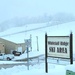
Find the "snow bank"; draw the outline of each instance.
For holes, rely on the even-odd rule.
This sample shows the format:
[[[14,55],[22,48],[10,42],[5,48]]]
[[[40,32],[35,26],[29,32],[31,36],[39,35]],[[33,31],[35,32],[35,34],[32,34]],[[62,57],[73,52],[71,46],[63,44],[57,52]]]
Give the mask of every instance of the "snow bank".
[[[68,65],[66,66],[66,70],[69,70],[75,72],[75,61],[72,65]]]

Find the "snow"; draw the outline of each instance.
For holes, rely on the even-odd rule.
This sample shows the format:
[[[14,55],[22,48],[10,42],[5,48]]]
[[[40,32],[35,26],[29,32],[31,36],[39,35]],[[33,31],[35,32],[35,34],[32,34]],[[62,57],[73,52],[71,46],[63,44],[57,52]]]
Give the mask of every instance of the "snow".
[[[63,74],[61,74],[61,70],[58,69],[58,68],[58,67],[56,67],[55,65],[55,70],[52,66],[51,69],[48,70],[51,71],[47,74],[43,71],[45,70],[40,67],[37,69],[33,69],[33,67],[30,71],[26,71],[25,73],[25,71],[13,74],[14,75],[18,75],[16,74],[20,75],[25,74],[30,75],[59,75],[57,74],[65,75],[64,67],[60,66],[59,67],[60,69],[62,69]],[[40,65],[45,66],[43,64]],[[57,68],[58,70],[60,71],[57,71]],[[37,64],[36,67],[38,66]],[[49,66],[51,66],[50,64]],[[40,70],[39,71],[39,69],[40,69]],[[33,71],[34,71],[34,72],[33,73]],[[56,74],[54,74],[54,73],[55,73]]]
[[[40,56],[45,54],[44,53],[40,51],[41,52],[37,51],[31,51],[33,52],[29,52],[29,58]],[[27,57],[27,53],[26,52],[24,53],[23,54],[19,56],[14,56],[16,57],[12,60],[20,60],[28,58]]]
[[[46,74],[48,73],[45,73],[45,66],[44,68],[45,64],[43,63],[39,64],[37,64],[33,66],[30,66],[29,70],[27,70],[27,67],[23,65],[21,66],[14,66],[16,67],[6,69],[2,68],[0,71],[0,75],[5,75],[3,74],[9,75],[7,74],[12,75],[24,75],[22,74],[30,75],[56,75],[61,74],[59,75],[65,75],[66,69],[65,71],[65,66],[59,65],[49,64],[49,68],[48,72],[50,73]],[[62,71],[62,74],[61,73]]]
[[[66,65],[68,66],[64,65],[54,64],[48,63],[48,73],[45,73],[45,64],[43,63],[37,63],[39,64],[31,65],[29,66],[29,70],[27,70],[27,66],[23,65],[19,66],[15,66],[11,68],[3,69],[5,68],[0,69],[0,75],[6,75],[4,74],[9,75],[7,74],[12,75],[25,75],[23,74],[30,75],[66,75],[66,70],[70,70],[74,72],[75,72],[75,66],[74,68],[75,65]]]
[[[25,38],[26,39],[29,39],[30,37],[30,33],[32,36],[32,50],[37,50],[37,43],[36,36],[38,36],[39,51],[44,51],[45,47],[44,48],[45,44],[45,33],[46,33],[50,36],[69,36],[72,31],[73,33],[73,39],[75,42],[75,37],[74,39],[75,35],[75,21],[73,22],[66,23],[62,24],[55,25],[51,26],[53,25],[49,25],[49,23],[34,24],[24,25],[26,26],[21,27],[17,27],[10,29],[9,29],[6,31],[0,33],[0,36],[3,36],[5,37],[1,37],[3,38],[16,43],[24,43]],[[34,30],[35,28],[44,27],[45,25],[46,27],[42,29]],[[18,34],[10,35],[10,33],[15,33],[13,32],[17,33],[15,32],[22,32]],[[75,45],[74,41],[73,44],[73,49],[75,54],[75,49],[74,51],[75,47],[74,45]],[[21,31],[25,31],[27,32],[23,32]],[[4,36],[5,35],[9,35],[8,36]],[[31,30],[31,31],[28,30],[32,29]]]
[[[44,54],[45,46],[44,48],[45,44],[45,33],[46,31],[49,36],[55,35],[54,36],[60,35],[59,36],[63,35],[64,36],[69,35],[71,31],[72,31],[74,35],[72,36],[75,37],[75,25],[74,27],[75,23],[75,22],[68,22],[70,23],[66,23],[58,25],[52,26],[50,28],[50,26],[46,28],[33,31],[26,32],[18,34],[6,36],[7,37],[2,37],[2,38],[15,42],[24,42],[24,39],[29,38],[30,38],[30,34],[32,34],[32,52],[29,53],[29,57],[33,57],[38,56],[42,54]],[[66,70],[71,69],[69,70],[75,71],[74,65],[75,63],[75,60],[73,65],[71,65],[68,63],[69,61],[65,63],[66,62],[64,62],[60,60],[59,63],[54,64],[52,59],[51,63],[50,61],[49,63],[49,58],[48,60],[48,73],[45,73],[45,62],[43,61],[44,62],[35,63],[34,65],[30,65],[29,68],[29,70],[27,70],[27,66],[23,65],[19,66],[13,66],[15,67],[5,69],[3,68],[0,69],[0,75],[25,75],[23,74],[30,75],[66,75]],[[23,62],[15,62],[14,60],[21,59],[26,58],[26,54],[22,54],[21,56],[13,58],[15,59],[12,61],[8,62],[10,61],[1,61],[0,64],[12,64],[17,63],[15,64],[21,63],[25,63]],[[12,31],[13,34],[15,30],[13,29],[12,28],[10,32],[9,30],[11,29],[7,30],[7,32],[4,32],[0,33],[1,36],[4,35],[8,34]],[[32,26],[31,24],[30,29],[34,29],[36,26],[41,25],[39,26],[48,25],[45,23],[41,24],[37,24],[39,25],[34,24],[32,28],[31,26]],[[37,53],[37,47],[36,36],[38,36],[39,50]],[[73,41],[73,50],[75,55],[75,49],[74,51],[75,47],[75,43]],[[25,27],[18,27],[15,29],[20,30]],[[26,30],[29,30],[27,27]],[[57,61],[55,60],[54,60],[55,63]],[[64,63],[66,64],[64,66],[63,62]],[[75,38],[73,39],[75,42]],[[34,63],[36,61],[35,59]],[[32,62],[33,64],[33,61]]]
[[[74,68],[75,65],[69,65],[65,68],[68,70],[75,72],[75,66]]]
[[[15,64],[24,63],[26,62],[20,62],[8,61],[0,61],[0,65],[3,64]]]
[[[7,74],[12,75],[25,75],[23,74],[30,75],[66,75],[66,70],[70,70],[74,72],[75,72],[75,66],[74,68],[75,64],[75,61],[73,65],[66,65],[54,64],[48,63],[48,73],[45,72],[45,64],[43,61],[42,63],[38,63],[34,65],[30,65],[29,68],[29,70],[27,70],[27,66],[23,65],[19,66],[13,66],[15,67],[5,69],[3,68],[0,69],[0,75],[9,75]],[[11,60],[11,62],[8,61],[8,65],[10,63],[14,64]],[[17,61],[16,64],[18,63]],[[6,63],[7,65],[7,62]],[[23,63],[24,63],[24,62],[23,61]]]
[[[45,63],[44,59],[43,61],[39,59],[39,63],[37,59],[33,59],[32,61],[29,61],[33,64],[29,66],[29,70],[28,71],[27,66],[23,65],[15,66],[11,68],[8,68],[4,69],[6,68],[1,68],[0,71],[0,75],[25,75],[23,74],[30,75],[65,75],[66,74],[66,70],[70,70],[75,72],[75,67],[74,67],[75,65],[75,60],[73,65],[71,65],[69,64],[69,60],[68,62],[67,60],[68,64],[64,62],[67,62],[65,61],[63,61],[59,60],[59,62],[55,62],[58,60],[53,60],[49,58],[48,57],[49,62],[48,60],[48,73],[45,72]],[[3,64],[7,64],[5,65],[10,64],[14,64],[23,63],[27,63],[25,62],[20,62],[16,61],[18,62],[14,61],[0,61],[0,65]],[[37,54],[37,51],[33,52],[30,53],[32,54],[33,56],[35,52],[35,55],[42,54],[40,53]],[[36,64],[36,62],[37,62],[37,63]],[[56,63],[53,63],[54,62]],[[62,64],[61,65],[61,63],[62,63]],[[63,63],[64,63],[64,64],[63,65]]]

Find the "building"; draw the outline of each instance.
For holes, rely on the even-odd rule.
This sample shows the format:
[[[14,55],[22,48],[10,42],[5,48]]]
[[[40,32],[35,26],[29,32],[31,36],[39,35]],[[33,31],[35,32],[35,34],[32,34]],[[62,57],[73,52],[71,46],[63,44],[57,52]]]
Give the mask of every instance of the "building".
[[[14,50],[18,50],[17,51],[22,53],[26,50],[25,43],[17,43],[15,47],[17,48]]]
[[[15,43],[2,38],[0,38],[0,42],[2,43],[0,47],[2,49],[1,52],[2,53],[3,52],[7,54],[12,53],[12,51],[16,50],[21,52],[22,54],[25,50],[25,43]],[[2,46],[3,44],[4,48],[3,50]]]
[[[1,41],[0,43],[0,53],[5,53],[5,47],[3,43]]]

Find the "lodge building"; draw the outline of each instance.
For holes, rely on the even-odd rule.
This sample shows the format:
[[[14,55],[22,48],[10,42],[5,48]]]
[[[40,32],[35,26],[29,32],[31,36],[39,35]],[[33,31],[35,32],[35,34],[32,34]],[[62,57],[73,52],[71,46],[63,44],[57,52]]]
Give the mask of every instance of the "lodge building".
[[[18,51],[19,50],[23,53],[25,50],[25,43],[15,43],[11,41],[1,38],[0,39],[0,53],[4,53],[9,54],[13,52],[11,51],[17,50]]]

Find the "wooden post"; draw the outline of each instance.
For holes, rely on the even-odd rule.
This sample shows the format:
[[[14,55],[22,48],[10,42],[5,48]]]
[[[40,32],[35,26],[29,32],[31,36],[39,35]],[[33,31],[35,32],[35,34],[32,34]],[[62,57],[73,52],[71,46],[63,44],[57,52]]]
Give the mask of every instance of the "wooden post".
[[[47,58],[47,32],[45,35],[45,72],[48,73],[48,69]]]
[[[70,64],[73,64],[73,35],[71,31],[70,36]]]

